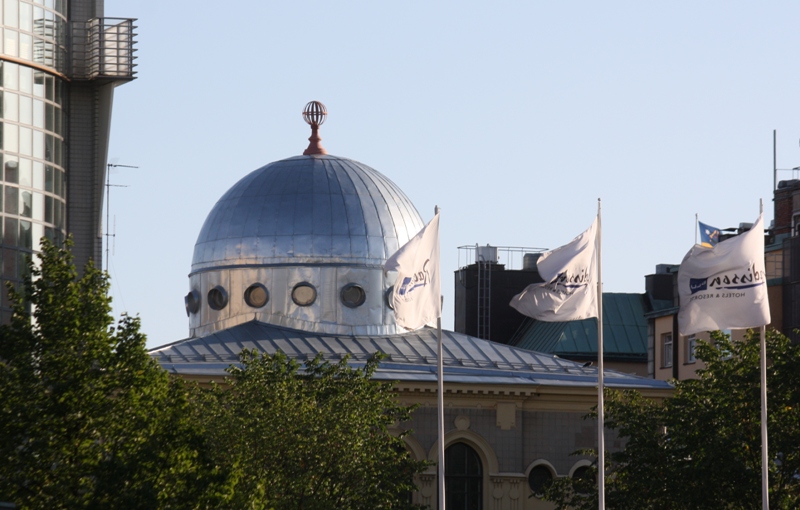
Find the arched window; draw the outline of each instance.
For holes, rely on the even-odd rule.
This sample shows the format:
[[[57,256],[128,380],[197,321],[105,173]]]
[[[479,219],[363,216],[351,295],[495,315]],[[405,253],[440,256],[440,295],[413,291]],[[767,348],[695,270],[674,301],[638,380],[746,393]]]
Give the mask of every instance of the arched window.
[[[548,467],[542,464],[539,464],[531,469],[528,476],[528,481],[531,492],[537,497],[541,498],[549,484],[552,483],[553,477],[552,473]]]
[[[448,447],[445,452],[445,505],[448,510],[482,510],[482,496],[483,474],[481,461],[476,451],[466,444],[458,442]]]
[[[596,476],[591,466],[587,465],[579,466],[572,472],[573,487],[575,491],[581,494],[590,494],[596,487]]]

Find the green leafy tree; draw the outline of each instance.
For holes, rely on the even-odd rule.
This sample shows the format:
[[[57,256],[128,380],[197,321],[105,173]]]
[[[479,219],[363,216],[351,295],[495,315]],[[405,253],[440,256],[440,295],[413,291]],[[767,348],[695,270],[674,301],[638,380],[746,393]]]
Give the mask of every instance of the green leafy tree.
[[[726,336],[718,332],[713,334],[713,344],[698,342],[697,356],[707,363],[697,379],[676,382],[674,396],[662,402],[650,400],[633,391],[606,391],[606,425],[626,441],[624,449],[609,455],[606,477],[606,502],[609,509],[761,509],[760,362],[759,334],[750,331],[744,341],[733,342]],[[768,379],[769,487],[771,508],[788,509],[800,508],[800,345],[794,345],[784,336],[772,331],[767,334]],[[594,482],[576,481],[564,478],[556,481],[545,494],[558,508],[597,509],[597,490]]]
[[[306,361],[303,365],[281,353],[270,355],[244,351],[241,355],[241,366],[229,368],[228,388],[216,387],[199,395],[204,401],[202,415],[210,449],[216,462],[227,474],[227,480],[209,491],[208,505],[233,508],[312,509],[348,508],[354,509],[409,508],[414,474],[423,470],[427,463],[412,460],[401,439],[390,434],[389,428],[392,424],[409,419],[413,408],[398,405],[390,383],[371,381],[380,359],[374,356],[361,368],[350,368],[346,358],[335,364],[323,362],[320,356]]]
[[[38,265],[31,264],[21,292],[9,287],[14,312],[10,325],[0,327],[0,501],[11,501],[23,508],[159,508],[190,507],[214,476],[209,463],[203,461],[202,437],[195,423],[190,389],[167,375],[147,354],[138,318],[124,316],[115,324],[111,315],[108,276],[89,263],[80,277],[73,266],[68,244],[61,249],[45,241]]]

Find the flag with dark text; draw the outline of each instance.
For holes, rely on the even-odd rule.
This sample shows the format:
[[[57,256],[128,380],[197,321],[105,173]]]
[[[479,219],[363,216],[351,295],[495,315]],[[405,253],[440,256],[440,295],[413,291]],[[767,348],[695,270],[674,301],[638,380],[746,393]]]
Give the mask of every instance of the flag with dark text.
[[[678,277],[680,308],[678,316],[680,335],[688,335],[706,331],[759,327],[767,324],[771,321],[767,291],[764,249],[763,213],[749,231],[718,243],[712,250],[696,245],[688,252],[680,266]]]
[[[591,227],[568,244],[551,251],[543,253],[537,261],[537,269],[544,282],[529,285],[524,291],[512,298],[510,305],[522,314],[538,320],[554,322],[577,320],[596,317],[598,312],[597,293],[597,258],[596,239],[598,222],[596,218]]]
[[[408,330],[414,330],[427,325],[435,326],[436,319],[441,317],[441,292],[439,272],[440,261],[439,252],[439,212],[415,237],[410,240],[385,262],[383,271],[397,271],[397,276],[392,293],[392,302],[397,324]]]

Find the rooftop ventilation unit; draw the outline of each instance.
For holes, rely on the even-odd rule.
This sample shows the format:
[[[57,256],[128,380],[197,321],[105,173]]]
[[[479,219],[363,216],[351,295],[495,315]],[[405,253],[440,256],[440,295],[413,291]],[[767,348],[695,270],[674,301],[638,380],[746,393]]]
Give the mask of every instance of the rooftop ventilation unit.
[[[476,246],[476,256],[475,261],[478,263],[497,263],[498,259],[498,251],[497,247],[491,246],[487,244],[486,246]]]

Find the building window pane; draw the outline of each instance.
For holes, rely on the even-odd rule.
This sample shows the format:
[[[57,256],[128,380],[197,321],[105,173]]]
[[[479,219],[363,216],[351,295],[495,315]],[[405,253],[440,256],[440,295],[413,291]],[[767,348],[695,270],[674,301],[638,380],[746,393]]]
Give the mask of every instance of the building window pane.
[[[19,127],[19,153],[28,156],[32,156],[32,129],[24,127]]]
[[[54,206],[53,197],[49,196],[45,196],[44,220],[46,222],[52,224],[54,223]]]
[[[4,3],[4,16],[3,21],[6,26],[14,27],[18,27],[18,0],[12,0],[10,1],[6,0]]]
[[[8,249],[3,249],[3,275],[7,278],[14,278],[16,274],[16,252]]]
[[[32,38],[30,34],[20,34],[19,35],[19,57],[26,60],[31,61],[33,60],[33,49]]]
[[[14,218],[10,218],[6,217],[4,222],[5,224],[3,241],[6,246],[16,246],[18,242],[18,220]]]
[[[18,65],[6,62],[3,66],[3,85],[6,90],[18,90]]]
[[[366,293],[362,287],[353,283],[351,283],[344,286],[340,292],[340,296],[343,303],[346,306],[350,308],[355,308],[362,305],[365,301],[366,297]]]
[[[589,466],[580,466],[573,472],[572,477],[575,489],[579,493],[584,494],[588,494],[594,490],[596,486],[596,477]]]
[[[32,94],[33,90],[33,69],[29,67],[25,66],[19,66],[19,89],[20,91],[28,94]]]
[[[20,29],[30,32],[34,31],[33,30],[32,23],[32,6],[28,3],[22,1],[19,5],[20,23]]]
[[[667,333],[662,335],[662,368],[671,367],[673,362],[673,342],[672,333]]]
[[[543,465],[537,465],[531,469],[528,478],[529,488],[536,497],[541,497],[544,493],[544,491],[553,480],[553,476],[549,468]]]
[[[692,363],[696,362],[696,338],[694,335],[690,335],[690,336],[686,338],[686,357],[687,363]]]
[[[62,217],[61,213],[62,213],[60,201],[56,200],[55,202],[54,200],[54,222],[55,226],[60,228],[62,225]]]
[[[207,296],[208,302],[210,307],[215,310],[219,310],[224,309],[228,302],[228,297],[227,293],[224,288],[220,286],[216,286],[209,291]]]
[[[32,249],[32,223],[29,221],[20,221],[19,225],[20,231],[19,242],[19,246],[28,249]]]
[[[3,118],[8,120],[17,121],[19,120],[19,107],[18,102],[19,96],[14,93],[5,92],[3,96]]]
[[[32,98],[25,96],[19,96],[19,108],[20,110],[19,115],[20,119],[20,123],[30,125],[33,123],[32,110]]]
[[[259,308],[265,306],[269,299],[269,295],[268,291],[264,285],[259,283],[257,283],[248,287],[244,295],[245,301],[250,307]]]
[[[44,132],[36,130],[33,133],[33,157],[40,159],[45,159],[45,141],[44,143],[45,137]]]
[[[44,225],[37,223],[33,223],[33,251],[41,251],[41,238],[44,237]]]
[[[187,315],[188,316],[195,313],[199,310],[200,304],[200,293],[196,290],[191,290],[185,297],[185,307]]]
[[[40,100],[33,100],[33,111],[32,120],[33,126],[44,130],[44,119],[45,115],[44,111],[45,109],[45,105],[44,101]]]
[[[447,509],[468,510],[482,510],[482,497],[483,479],[482,464],[480,458],[473,448],[463,443],[455,443],[446,449],[445,454],[445,505]]]
[[[6,155],[5,172],[5,182],[10,183],[15,183],[15,184],[19,182],[19,164],[17,160]]]
[[[309,306],[315,302],[317,295],[316,288],[308,282],[303,282],[296,285],[293,289],[291,295],[294,303],[299,306]]]
[[[18,188],[10,186],[5,186],[5,212],[9,214],[18,214],[19,203],[18,196]]]
[[[34,95],[39,98],[44,98],[45,92],[44,80],[45,72],[36,70],[34,72]]]
[[[35,220],[42,221],[44,220],[44,195],[38,192],[33,194],[33,217]]]
[[[5,29],[4,32],[5,35],[4,40],[4,54],[11,56],[18,56],[18,33],[13,30]],[[6,84],[6,87],[16,89],[16,82],[12,88],[10,84]]]
[[[44,165],[39,162],[33,162],[33,187],[41,191],[44,187]]]
[[[19,149],[18,129],[17,125],[5,123],[3,129],[3,144],[2,148],[8,151],[18,153]]]
[[[19,184],[22,186],[26,186],[30,187],[32,184],[32,161],[25,158],[21,158],[18,163],[19,167]]]
[[[32,215],[33,204],[32,203],[32,193],[29,191],[21,191],[20,195],[21,195],[19,215],[30,218]]]

